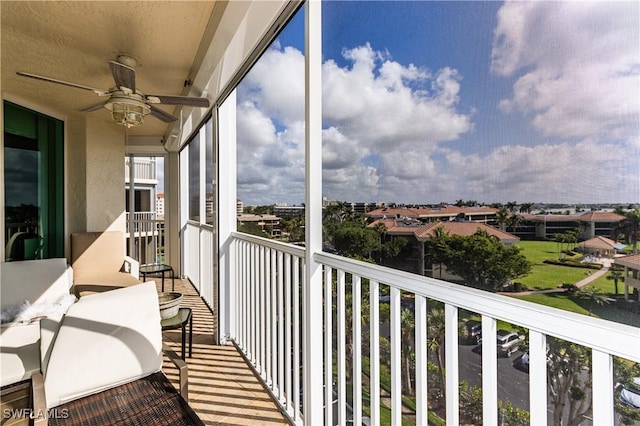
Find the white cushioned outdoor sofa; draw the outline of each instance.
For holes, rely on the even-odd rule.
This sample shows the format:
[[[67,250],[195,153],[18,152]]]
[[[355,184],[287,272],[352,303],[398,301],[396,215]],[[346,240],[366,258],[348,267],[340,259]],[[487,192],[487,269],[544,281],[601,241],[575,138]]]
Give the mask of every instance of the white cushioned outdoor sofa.
[[[49,352],[48,346],[66,309],[75,301],[75,297],[69,293],[73,282],[73,273],[65,258],[48,259],[0,263],[0,303],[2,311],[3,321],[0,331],[0,386],[4,386],[28,379],[41,368],[41,343],[43,357]],[[44,332],[42,342],[39,318],[47,317],[47,327],[52,333]]]

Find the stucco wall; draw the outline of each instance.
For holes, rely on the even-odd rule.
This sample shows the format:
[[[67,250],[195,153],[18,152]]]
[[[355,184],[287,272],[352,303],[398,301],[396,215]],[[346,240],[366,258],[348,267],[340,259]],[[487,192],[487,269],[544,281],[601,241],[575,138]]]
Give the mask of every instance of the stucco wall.
[[[82,232],[86,230],[87,217],[86,202],[86,126],[84,117],[69,117],[65,123],[65,166],[66,170],[65,177],[65,219],[66,217],[65,229],[67,233],[65,240],[65,253],[69,253],[69,234],[75,232]]]
[[[125,184],[124,180],[125,128],[117,125],[112,122],[91,120],[87,122],[86,133],[86,231],[125,230]]]

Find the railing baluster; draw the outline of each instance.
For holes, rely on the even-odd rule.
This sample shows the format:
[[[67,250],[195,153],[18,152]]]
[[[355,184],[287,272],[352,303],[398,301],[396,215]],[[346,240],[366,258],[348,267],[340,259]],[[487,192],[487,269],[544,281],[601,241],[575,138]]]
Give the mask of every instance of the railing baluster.
[[[338,406],[338,424],[342,425],[346,424],[346,344],[345,339],[346,325],[345,316],[346,318],[345,297],[345,273],[342,269],[337,271],[337,304],[336,308],[337,322],[336,332],[337,334],[337,347],[338,351],[337,358],[337,371],[338,375],[337,380]]]
[[[285,267],[284,271],[285,279],[285,310],[286,314],[285,331],[285,385],[286,407],[287,411],[291,414],[293,409],[292,404],[294,400],[292,393],[292,363],[293,349],[292,344],[293,320],[292,316],[293,312],[292,301],[292,287],[291,282],[292,278],[291,263],[291,255],[287,253],[285,256]]]
[[[449,304],[445,304],[445,353],[446,375],[446,423],[455,425],[459,424],[459,395],[458,344],[458,309],[454,306]]]
[[[353,347],[352,351],[353,367],[353,424],[358,426],[362,424],[362,399],[362,343],[361,320],[361,276],[353,276],[352,281],[352,309]]]
[[[593,371],[592,380],[593,416],[593,425],[605,425],[614,424],[614,411],[612,403],[614,399],[613,366],[613,361],[612,356],[606,353],[593,349],[592,352],[592,367]]]
[[[428,426],[428,379],[427,374],[428,370],[427,337],[427,301],[425,297],[417,295],[415,298],[415,342],[416,396],[416,425],[423,426]]]
[[[283,268],[283,262],[284,256],[283,252],[278,251],[277,257],[278,279],[277,285],[278,289],[278,351],[279,355],[278,360],[278,391],[277,395],[280,401],[283,402],[286,394],[284,389],[285,383],[285,370],[284,363],[286,358],[288,358],[287,354],[285,351],[284,333],[285,325],[285,312],[284,289],[284,276],[285,272]]]
[[[489,425],[498,424],[497,384],[497,346],[494,344],[486,344],[482,346],[482,371],[483,423]],[[482,315],[482,340],[486,342],[496,342],[496,320],[486,315]]]
[[[546,336],[540,332],[529,329],[529,384],[531,424],[539,424],[546,423],[547,419],[547,393],[548,395],[547,383]]]
[[[380,333],[379,292],[379,282],[371,280],[369,286],[370,316],[370,371],[369,375],[370,387],[370,416],[372,425],[380,425]]]
[[[270,250],[269,262],[271,274],[270,275],[270,282],[271,286],[270,291],[270,300],[268,304],[271,311],[271,318],[270,325],[268,328],[271,335],[270,355],[271,359],[271,369],[270,373],[271,379],[271,385],[275,390],[280,386],[277,380],[278,372],[277,366],[278,354],[277,336],[278,324],[277,309],[278,305],[277,290],[276,250]]]
[[[266,340],[266,309],[266,286],[265,255],[265,247],[259,247],[259,277],[258,282],[259,296],[259,325],[258,329],[259,333],[259,372],[264,377],[266,373],[266,346],[265,348]]]
[[[302,325],[300,321],[300,258],[296,256],[293,259],[293,330],[293,363],[295,370],[293,378],[293,393],[292,398],[295,402],[294,420],[299,422],[301,413],[300,399],[301,397],[301,378],[300,345]]]
[[[392,287],[390,289],[390,317],[391,359],[391,424],[400,426],[402,417],[402,400],[401,377],[401,293],[399,289]]]
[[[325,402],[325,422],[328,426],[333,424],[333,319],[333,269],[325,265],[324,272],[324,347]]]

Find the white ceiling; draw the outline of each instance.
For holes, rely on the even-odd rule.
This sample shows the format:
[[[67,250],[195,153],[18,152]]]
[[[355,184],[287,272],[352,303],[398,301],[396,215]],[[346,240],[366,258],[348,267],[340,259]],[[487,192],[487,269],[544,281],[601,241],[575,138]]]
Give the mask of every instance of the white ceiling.
[[[55,113],[61,117],[70,118],[78,114],[90,114],[89,119],[111,121],[109,112],[104,108],[88,113],[76,112],[81,108],[105,100],[88,91],[17,76],[15,71],[21,71],[106,90],[114,85],[108,62],[115,59],[118,54],[127,54],[136,58],[140,63],[136,68],[136,86],[144,93],[155,94],[200,96],[195,89],[184,89],[184,81],[194,76],[192,72],[204,34],[213,32],[207,29],[214,7],[214,1],[72,1],[4,1],[0,2],[1,24],[1,88],[5,99],[14,99]],[[149,136],[161,136],[167,133],[169,125],[147,115],[143,124],[130,130],[130,135]],[[176,107],[159,105],[161,109],[175,116],[178,111]]]

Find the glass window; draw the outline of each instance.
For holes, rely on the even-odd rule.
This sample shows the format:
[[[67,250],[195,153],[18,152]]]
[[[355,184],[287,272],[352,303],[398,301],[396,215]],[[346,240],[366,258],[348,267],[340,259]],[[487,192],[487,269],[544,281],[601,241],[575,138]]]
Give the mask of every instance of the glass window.
[[[42,258],[64,257],[64,204],[63,122],[7,102],[4,102],[4,159],[5,221],[5,260],[9,261]]]
[[[304,41],[304,7],[294,16],[237,87],[237,196],[247,215],[239,218],[239,230],[267,237],[282,238],[288,241],[298,241],[304,233],[301,221],[293,222],[281,233],[282,217],[274,217],[275,207],[302,206],[305,198],[304,171],[305,120],[304,85],[305,74]]]
[[[205,178],[206,198],[205,203],[206,223],[212,225],[216,225],[216,185],[217,163],[216,154],[214,148],[213,121],[210,118],[205,125],[205,158]]]
[[[189,220],[200,222],[200,152],[200,139],[197,134],[189,143],[188,157],[189,165],[188,180]]]

